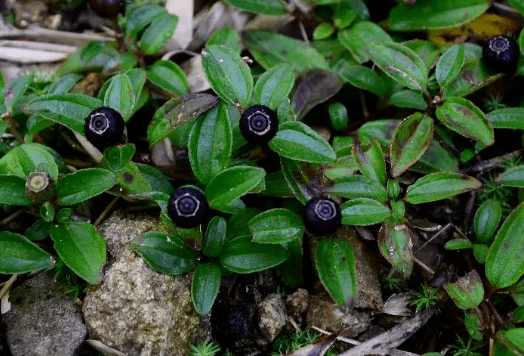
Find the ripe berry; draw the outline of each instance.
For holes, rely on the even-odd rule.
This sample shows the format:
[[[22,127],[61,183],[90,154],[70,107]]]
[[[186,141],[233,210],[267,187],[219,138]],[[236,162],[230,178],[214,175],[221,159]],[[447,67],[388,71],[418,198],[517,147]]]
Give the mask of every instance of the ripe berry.
[[[267,143],[275,136],[278,128],[278,119],[276,113],[264,105],[254,105],[244,111],[239,122],[239,127],[242,134],[249,143]]]
[[[97,148],[102,151],[106,148],[115,145],[121,141],[123,137],[125,127],[125,123],[121,115],[115,110],[111,108],[103,107],[90,112],[85,121],[84,129],[87,140]]]
[[[125,9],[125,0],[89,0],[89,4],[91,9],[99,16],[106,18],[115,18],[119,13],[123,13]]]
[[[338,203],[329,198],[311,198],[306,205],[306,213],[305,226],[310,232],[316,235],[329,235],[336,231],[341,224],[341,211]]]
[[[184,228],[191,228],[199,225],[203,220],[208,208],[208,204],[204,195],[197,189],[189,187],[182,187],[175,191],[173,195],[170,198],[168,204],[168,213],[170,217],[177,226]]]
[[[491,38],[488,43],[483,49],[483,59],[489,69],[495,72],[506,72],[506,73],[515,71],[520,52],[518,43],[510,37],[500,35]]]

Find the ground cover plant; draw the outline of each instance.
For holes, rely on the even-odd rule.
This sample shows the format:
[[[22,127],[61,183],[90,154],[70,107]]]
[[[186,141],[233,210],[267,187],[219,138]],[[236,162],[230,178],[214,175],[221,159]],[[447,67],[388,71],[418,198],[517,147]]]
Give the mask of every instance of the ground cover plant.
[[[186,75],[176,62],[159,57],[177,27],[178,19],[159,5],[128,6],[115,22],[121,31],[114,42],[92,42],[71,55],[51,80],[41,80],[36,72],[20,76],[7,86],[0,79],[0,135],[0,274],[17,274],[56,267],[93,284],[99,283],[105,259],[105,243],[96,230],[97,221],[81,216],[104,216],[116,200],[139,207],[154,207],[161,224],[159,231],[146,232],[131,245],[154,270],[170,275],[193,273],[192,298],[196,310],[203,316],[211,312],[223,276],[275,269],[286,288],[294,289],[315,276],[303,276],[304,245],[315,236],[314,264],[321,283],[340,308],[351,308],[358,293],[354,246],[334,234],[343,225],[366,227],[376,238],[372,245],[384,257],[376,265],[393,267],[386,285],[417,289],[413,282],[427,282],[416,269],[446,274],[440,285],[423,285],[412,303],[417,310],[440,307],[450,298],[460,310],[462,336],[457,354],[466,354],[473,341],[492,354],[523,354],[524,260],[524,166],[521,162],[524,122],[522,87],[524,39],[519,21],[508,19],[524,15],[524,2],[513,0],[507,6],[485,0],[451,1],[422,0],[388,4],[383,15],[361,0],[316,0],[299,5],[281,0],[226,0],[228,4],[254,14],[294,17],[298,35],[259,30],[239,31],[225,26],[212,34],[200,52],[202,72],[211,89],[192,93]],[[445,229],[420,226],[421,219],[437,220],[429,210],[448,206],[451,198],[462,206],[442,253],[452,260],[431,269],[415,256],[429,231],[438,235]],[[183,177],[138,158],[165,143],[186,154],[189,166]],[[95,72],[104,80],[94,95],[71,90]],[[71,149],[74,136],[86,149]],[[445,269],[453,262],[458,263],[452,273]],[[5,229],[13,221],[19,221],[18,227]]]

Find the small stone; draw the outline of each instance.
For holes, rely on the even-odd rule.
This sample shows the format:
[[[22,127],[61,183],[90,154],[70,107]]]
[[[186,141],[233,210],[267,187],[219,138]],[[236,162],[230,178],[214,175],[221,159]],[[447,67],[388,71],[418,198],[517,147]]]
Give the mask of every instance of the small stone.
[[[301,316],[307,311],[309,300],[309,294],[307,290],[300,287],[296,292],[288,296],[286,300],[286,306],[288,311],[288,315],[294,319],[295,321],[300,322]]]
[[[268,342],[272,342],[277,336],[288,321],[285,305],[281,295],[277,293],[269,295],[257,306],[258,316],[258,324],[262,334]]]
[[[83,323],[80,309],[68,295],[46,273],[40,273],[12,290],[10,294],[11,309],[1,317],[6,327],[7,340],[12,356],[40,356],[44,355],[63,356],[73,356],[87,336],[87,329]]]

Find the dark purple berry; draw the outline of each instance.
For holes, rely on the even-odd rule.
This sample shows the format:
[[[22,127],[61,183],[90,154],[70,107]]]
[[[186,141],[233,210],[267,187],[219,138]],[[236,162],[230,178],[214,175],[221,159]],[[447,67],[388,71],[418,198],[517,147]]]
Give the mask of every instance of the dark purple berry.
[[[488,43],[483,49],[483,57],[484,61],[490,70],[494,72],[503,72],[510,73],[515,71],[516,69],[520,51],[518,43],[513,39],[507,36],[500,35],[491,38]]]
[[[239,127],[242,134],[249,143],[267,143],[275,136],[278,129],[278,119],[276,113],[264,105],[254,105],[244,111],[239,122]]]
[[[197,189],[189,187],[182,187],[175,191],[173,195],[170,198],[168,204],[168,213],[170,217],[177,226],[184,228],[189,228],[197,226],[203,221],[208,208],[208,204],[204,195]]]
[[[311,198],[306,205],[306,211],[305,226],[310,232],[316,235],[329,235],[336,231],[341,224],[341,211],[338,203],[329,198]]]
[[[115,18],[120,13],[124,13],[125,9],[125,0],[89,0],[89,4],[91,9],[99,16],[106,18]]]
[[[111,108],[103,107],[90,112],[85,121],[84,130],[86,139],[97,148],[102,151],[108,147],[113,146],[122,141],[125,128],[125,123],[121,115],[115,110]]]

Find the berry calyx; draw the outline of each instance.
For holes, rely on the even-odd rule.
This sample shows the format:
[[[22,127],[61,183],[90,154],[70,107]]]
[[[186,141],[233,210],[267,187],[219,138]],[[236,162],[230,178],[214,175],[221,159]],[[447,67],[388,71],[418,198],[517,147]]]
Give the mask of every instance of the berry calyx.
[[[190,187],[182,187],[175,191],[173,195],[170,198],[168,204],[168,213],[170,217],[177,226],[184,228],[191,228],[197,226],[202,223],[208,208],[208,204],[204,195],[197,189]]]
[[[125,9],[125,0],[89,0],[90,7],[98,16],[106,18],[115,18],[120,13],[124,13]]]
[[[55,182],[50,176],[50,175],[44,172],[33,172],[28,175],[26,180],[25,189],[27,197],[35,204],[39,204],[52,199],[55,193]]]
[[[239,122],[239,127],[242,134],[249,143],[267,143],[275,136],[278,129],[278,119],[276,113],[269,108],[263,105],[254,105],[244,111]]]
[[[97,148],[102,151],[106,148],[115,145],[120,142],[121,142],[124,134],[125,127],[125,123],[120,113],[113,109],[106,107],[102,107],[90,112],[88,116],[85,120],[84,130],[86,139]]]
[[[330,198],[311,198],[306,205],[306,211],[305,226],[310,232],[316,235],[329,235],[336,231],[341,224],[341,212],[339,204]]]
[[[505,72],[507,73],[515,71],[520,52],[518,43],[513,39],[507,36],[498,35],[491,38],[488,43],[483,49],[483,57],[484,61],[490,70],[496,72]]]

